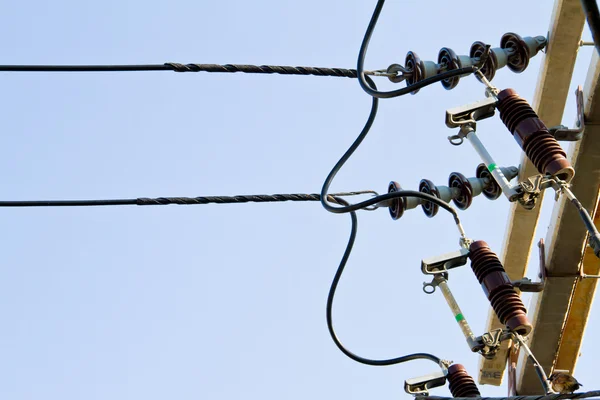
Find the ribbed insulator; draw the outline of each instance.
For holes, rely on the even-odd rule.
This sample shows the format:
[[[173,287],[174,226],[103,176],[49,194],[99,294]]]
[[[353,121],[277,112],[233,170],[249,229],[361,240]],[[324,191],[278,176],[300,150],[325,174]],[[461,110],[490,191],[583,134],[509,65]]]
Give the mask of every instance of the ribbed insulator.
[[[449,366],[447,378],[449,385],[449,389],[453,397],[480,397],[481,395],[474,380],[467,372],[463,365],[459,364]]]
[[[549,132],[530,105],[512,89],[505,89],[498,94],[498,109],[502,120],[513,136],[540,173],[555,176],[568,182],[573,178],[575,172],[567,159],[566,154],[554,137]]]
[[[485,241],[476,241],[471,244],[469,256],[471,260],[471,266],[475,274],[501,323],[505,325],[510,329],[524,335],[530,334],[532,327],[526,315],[526,309],[515,290],[513,285],[506,273],[498,257],[489,247]]]
[[[500,113],[500,117],[503,122],[513,134],[519,123],[528,118],[539,118],[527,101],[519,96],[513,89],[507,89],[500,92],[508,95],[498,103],[498,108]]]

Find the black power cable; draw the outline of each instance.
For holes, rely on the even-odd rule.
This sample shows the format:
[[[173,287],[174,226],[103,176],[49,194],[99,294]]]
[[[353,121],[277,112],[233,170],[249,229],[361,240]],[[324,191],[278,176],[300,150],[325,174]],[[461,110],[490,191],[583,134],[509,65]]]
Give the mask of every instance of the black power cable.
[[[142,206],[157,205],[189,205],[208,204],[212,203],[219,204],[229,204],[253,202],[260,203],[268,202],[303,201],[321,201],[320,195],[316,194],[274,194],[272,195],[247,195],[225,196],[174,197],[143,198],[125,199],[93,200],[66,200],[0,201],[0,207],[58,207],[99,206],[134,205]],[[338,197],[371,194],[377,195],[377,192],[369,190],[364,191],[342,192],[329,195],[328,200],[340,204],[344,204],[339,201]]]
[[[597,2],[596,0],[581,0],[581,4],[584,12],[586,16],[587,22],[591,32],[595,46],[596,50],[600,53],[600,13]]]
[[[333,213],[350,213],[352,222],[351,232],[349,240],[329,290],[326,309],[326,316],[329,333],[337,347],[348,357],[360,363],[376,366],[383,366],[397,364],[418,359],[427,359],[439,364],[441,360],[436,356],[426,353],[417,353],[394,358],[379,360],[364,358],[353,353],[342,344],[335,332],[332,319],[332,308],[335,294],[338,284],[351,253],[355,241],[357,230],[357,220],[356,211],[371,206],[375,206],[389,200],[404,197],[416,197],[431,201],[451,213],[457,225],[461,225],[457,213],[449,204],[442,200],[428,194],[414,191],[399,191],[376,196],[368,200],[350,205],[345,200],[338,201],[343,207],[334,207],[326,201],[331,197],[327,193],[334,178],[345,163],[357,149],[365,138],[372,126],[376,116],[378,107],[378,97],[373,97],[369,116],[363,128],[357,138],[334,166],[326,178],[321,191],[321,203],[325,209]],[[367,77],[368,84],[376,89],[374,82]]]
[[[327,327],[332,338],[337,347],[348,357],[360,363],[375,366],[385,366],[397,364],[419,359],[424,359],[432,361],[440,366],[441,359],[429,353],[417,353],[389,359],[377,360],[365,358],[357,355],[352,352],[345,347],[338,338],[333,326],[332,315],[332,309],[335,293],[344,270],[351,253],[356,237],[358,225],[356,211],[350,211],[351,219],[351,233],[343,256],[337,269],[329,290],[327,301],[326,311]],[[350,206],[347,202],[342,199],[337,199],[341,203]]]
[[[357,71],[353,69],[315,67],[259,65],[231,64],[220,65],[216,64],[182,64],[169,62],[162,64],[118,65],[0,65],[0,72],[119,72],[142,71],[164,71],[187,72],[202,72],[233,73],[237,72],[248,73],[294,75],[306,75],[357,78]]]
[[[434,196],[425,193],[414,191],[399,191],[376,196],[370,199],[354,204],[341,207],[335,207],[328,204],[327,199],[329,189],[333,180],[341,168],[358,148],[369,132],[377,115],[378,105],[379,99],[373,96],[371,108],[368,118],[363,128],[358,136],[352,144],[334,166],[326,178],[321,190],[321,203],[326,210],[333,213],[345,213],[362,209],[397,198],[406,197],[415,197],[431,201],[452,214],[457,225],[460,224],[458,213],[449,204]],[[376,84],[368,77],[366,77],[367,82],[376,90]]]
[[[382,92],[370,87],[365,78],[364,66],[364,62],[370,40],[384,4],[386,0],[378,0],[378,1],[369,24],[365,33],[360,49],[357,63],[358,79],[361,86],[365,92],[374,97],[381,98],[391,98],[401,96],[437,82],[457,76],[469,74],[474,72],[478,69],[474,66],[445,72],[415,83],[404,88],[386,92]]]

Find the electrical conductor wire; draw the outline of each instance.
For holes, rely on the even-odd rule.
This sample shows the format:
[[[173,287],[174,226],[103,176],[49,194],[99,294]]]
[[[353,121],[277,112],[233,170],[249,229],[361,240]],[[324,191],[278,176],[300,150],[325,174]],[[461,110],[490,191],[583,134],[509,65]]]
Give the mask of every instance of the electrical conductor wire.
[[[419,359],[424,359],[432,361],[440,366],[441,358],[428,353],[416,353],[394,358],[378,360],[365,358],[357,355],[349,350],[342,344],[337,335],[333,326],[332,315],[333,302],[339,282],[351,253],[356,237],[358,226],[356,211],[350,211],[351,221],[351,233],[345,251],[332,281],[329,291],[327,301],[326,312],[327,326],[331,337],[338,348],[348,357],[360,363],[373,366],[384,366],[393,365]],[[342,199],[337,199],[341,203],[345,203],[348,207],[348,203]]]

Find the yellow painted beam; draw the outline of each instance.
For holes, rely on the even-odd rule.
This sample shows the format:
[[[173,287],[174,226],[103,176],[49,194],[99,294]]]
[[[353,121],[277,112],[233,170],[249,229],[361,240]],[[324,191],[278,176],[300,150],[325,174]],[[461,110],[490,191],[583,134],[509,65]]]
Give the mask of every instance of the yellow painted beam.
[[[568,370],[574,372],[582,343],[586,325],[592,306],[596,289],[598,283],[598,279],[580,279],[576,284],[563,332],[554,368]],[[582,273],[589,275],[596,275],[600,274],[600,262],[589,246],[585,249],[582,265]],[[600,229],[600,209],[597,205],[594,221],[597,228]]]
[[[580,0],[556,0],[549,29],[548,46],[542,64],[532,105],[540,118],[548,126],[555,126],[561,123],[581,37],[585,21],[585,17],[581,9]],[[501,257],[509,278],[516,280],[521,278],[526,274],[527,263],[534,241],[534,234],[538,221],[541,207],[537,207],[533,210],[526,210],[513,202],[509,212],[509,218]],[[493,361],[482,359],[480,365],[479,384],[501,385],[508,353],[508,342]],[[523,153],[521,158],[520,181],[539,173]],[[487,325],[488,330],[502,327],[491,308]]]
[[[529,309],[530,319],[534,327],[530,337],[530,347],[542,367],[549,374],[555,366],[567,318],[571,305],[587,237],[587,232],[576,209],[565,196],[561,196],[553,209],[551,224],[546,237],[546,264],[548,276],[544,290]],[[600,59],[595,51],[588,70],[584,90],[584,109],[586,126],[583,138],[571,146],[570,161],[576,172],[575,176],[571,182],[571,190],[592,216],[596,208],[600,178],[600,112]],[[520,395],[539,394],[540,386],[537,375],[522,355],[518,363],[517,391]]]

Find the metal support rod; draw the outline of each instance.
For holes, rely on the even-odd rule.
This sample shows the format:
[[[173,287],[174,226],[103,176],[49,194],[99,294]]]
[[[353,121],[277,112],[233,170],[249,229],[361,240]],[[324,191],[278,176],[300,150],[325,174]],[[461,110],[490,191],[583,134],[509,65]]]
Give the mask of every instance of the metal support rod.
[[[470,124],[463,124],[461,127],[461,133],[467,138],[479,155],[494,178],[501,188],[503,193],[511,202],[514,201],[518,198],[519,194],[516,189],[512,187],[500,168],[497,165],[492,157],[479,139],[472,125]]]
[[[587,278],[600,279],[600,275],[595,275],[581,274],[581,277],[585,279]]]
[[[535,369],[539,379],[543,387],[545,394],[552,394],[555,392],[551,388],[547,376],[542,367],[537,360],[526,343],[523,337],[519,333],[514,332],[513,334],[515,338],[519,343],[521,348],[523,348],[526,352]]]
[[[441,273],[434,276],[434,281],[441,290],[464,336],[472,352],[478,351],[478,342],[462,312],[449,287],[446,279]]]

